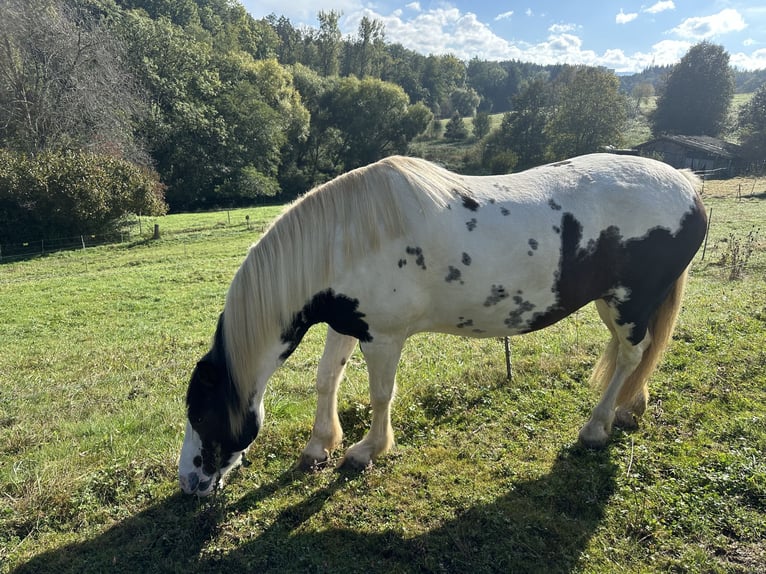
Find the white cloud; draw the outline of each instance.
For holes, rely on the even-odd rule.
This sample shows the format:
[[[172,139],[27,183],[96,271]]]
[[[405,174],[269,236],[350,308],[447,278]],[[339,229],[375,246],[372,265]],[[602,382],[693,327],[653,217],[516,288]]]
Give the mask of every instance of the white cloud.
[[[576,24],[552,24],[550,28],[548,28],[548,32],[550,32],[553,34],[565,34],[569,32],[574,32],[577,28]]]
[[[738,53],[730,55],[730,64],[736,68],[750,70],[757,70],[766,68],[766,49],[759,49],[750,54]]]
[[[578,27],[574,24],[552,24],[548,29],[548,31],[554,34],[558,34],[572,32]]]
[[[625,24],[630,22],[638,17],[638,13],[627,13],[629,14],[624,13],[622,9],[620,9],[620,12],[616,15],[615,20],[617,24]]]
[[[483,60],[517,60],[545,65],[562,63],[604,66],[621,73],[635,73],[653,65],[671,65],[677,63],[695,42],[713,35],[744,29],[746,25],[743,15],[755,18],[751,12],[739,12],[729,9],[712,16],[686,20],[672,31],[678,36],[655,44],[643,51],[627,53],[621,49],[615,48],[597,52],[587,49],[580,32],[581,26],[569,23],[561,23],[548,26],[548,37],[531,40],[507,40],[497,35],[490,27],[491,21],[484,23],[473,13],[463,11],[447,3],[424,5],[423,0],[413,0],[383,15],[362,4],[370,5],[367,0],[325,0],[323,7],[343,11],[340,26],[344,34],[354,34],[363,16],[376,19],[385,25],[386,40],[425,54],[451,54],[464,61],[476,58]],[[290,18],[294,25],[316,26],[316,3],[309,0],[294,0],[290,4]],[[735,53],[729,48],[731,64],[741,69],[766,69],[766,48],[752,53]],[[268,12],[282,13],[286,6],[276,0],[242,0],[245,5],[257,5],[259,12],[269,6]],[[645,0],[650,7],[636,11],[639,15],[673,9],[669,1]],[[751,44],[762,45],[754,31],[750,41],[740,44],[740,49],[749,51],[755,47],[745,48]],[[515,15],[540,16],[528,8],[516,10]],[[760,30],[752,19],[751,26],[753,30]],[[621,10],[625,17],[633,16]]]
[[[725,9],[717,14],[709,16],[688,18],[671,31],[682,37],[699,40],[731,32],[740,31],[747,27],[745,20],[737,10],[733,9]]]
[[[494,19],[495,21],[499,21],[505,19],[510,19],[514,12],[512,11],[508,11],[497,15]]]
[[[519,59],[524,54],[521,50],[498,36],[473,13],[462,13],[458,8],[446,7],[421,12],[407,20],[396,14],[384,16],[366,9],[349,16],[344,23],[346,28],[355,29],[363,16],[377,19],[384,24],[387,40],[394,43],[399,43],[408,48],[426,54],[452,54],[461,59],[467,61],[475,57],[490,60]]]
[[[668,10],[675,10],[675,3],[671,0],[660,0],[653,5],[643,10],[647,13],[654,14],[659,13]]]

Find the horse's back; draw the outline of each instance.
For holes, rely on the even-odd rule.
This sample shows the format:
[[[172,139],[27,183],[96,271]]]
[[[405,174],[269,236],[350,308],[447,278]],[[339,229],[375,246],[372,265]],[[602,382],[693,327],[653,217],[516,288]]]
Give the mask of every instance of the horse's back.
[[[595,153],[505,176],[438,176],[440,184],[449,183],[430,210],[421,203],[405,211],[408,219],[407,232],[356,268],[365,270],[349,279],[362,302],[361,309],[389,325],[403,315],[409,331],[436,330],[478,336],[522,333],[550,324],[594,299],[645,288],[639,282],[640,276],[662,274],[673,279],[680,275],[698,248],[704,229],[704,215],[692,181],[668,165],[642,158]],[[406,169],[418,169],[418,161],[408,164]],[[433,167],[422,163],[426,172]]]

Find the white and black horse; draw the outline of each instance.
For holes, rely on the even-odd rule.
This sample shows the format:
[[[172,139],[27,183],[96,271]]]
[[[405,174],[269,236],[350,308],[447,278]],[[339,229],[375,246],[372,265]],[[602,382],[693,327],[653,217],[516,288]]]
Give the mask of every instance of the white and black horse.
[[[289,208],[251,249],[232,281],[210,351],[196,365],[187,392],[188,423],[179,463],[180,484],[184,492],[208,495],[239,462],[264,420],[263,399],[269,377],[293,353],[311,324],[328,323],[327,340],[317,375],[317,409],[311,437],[300,459],[305,467],[325,460],[341,442],[342,432],[337,413],[337,390],[350,354],[359,342],[368,368],[372,418],[370,432],[345,452],[344,463],[363,468],[394,444],[389,412],[395,389],[395,374],[405,340],[414,333],[429,331],[476,337],[516,335],[550,326],[593,300],[612,337],[592,376],[604,393],[578,436],[586,446],[605,445],[613,423],[633,426],[648,404],[646,382],[669,340],[680,306],[687,268],[705,236],[706,218],[693,175],[653,160],[596,153],[505,176],[472,177],[455,174],[418,158],[391,157],[348,173],[311,191]]]

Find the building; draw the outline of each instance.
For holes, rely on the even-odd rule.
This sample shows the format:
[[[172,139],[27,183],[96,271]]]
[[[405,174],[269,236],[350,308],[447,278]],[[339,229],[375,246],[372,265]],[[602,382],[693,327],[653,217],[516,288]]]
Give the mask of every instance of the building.
[[[744,172],[749,164],[743,159],[740,146],[720,139],[708,136],[663,135],[634,147],[636,151],[641,156],[656,158],[677,168],[688,168],[701,175],[712,178],[729,178]]]

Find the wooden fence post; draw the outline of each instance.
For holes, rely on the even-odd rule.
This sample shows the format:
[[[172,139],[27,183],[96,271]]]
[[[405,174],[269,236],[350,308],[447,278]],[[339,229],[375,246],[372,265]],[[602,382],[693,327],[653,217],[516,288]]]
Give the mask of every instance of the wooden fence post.
[[[504,339],[505,356],[506,362],[507,380],[510,381],[512,380],[511,354],[509,337],[507,335]]]

